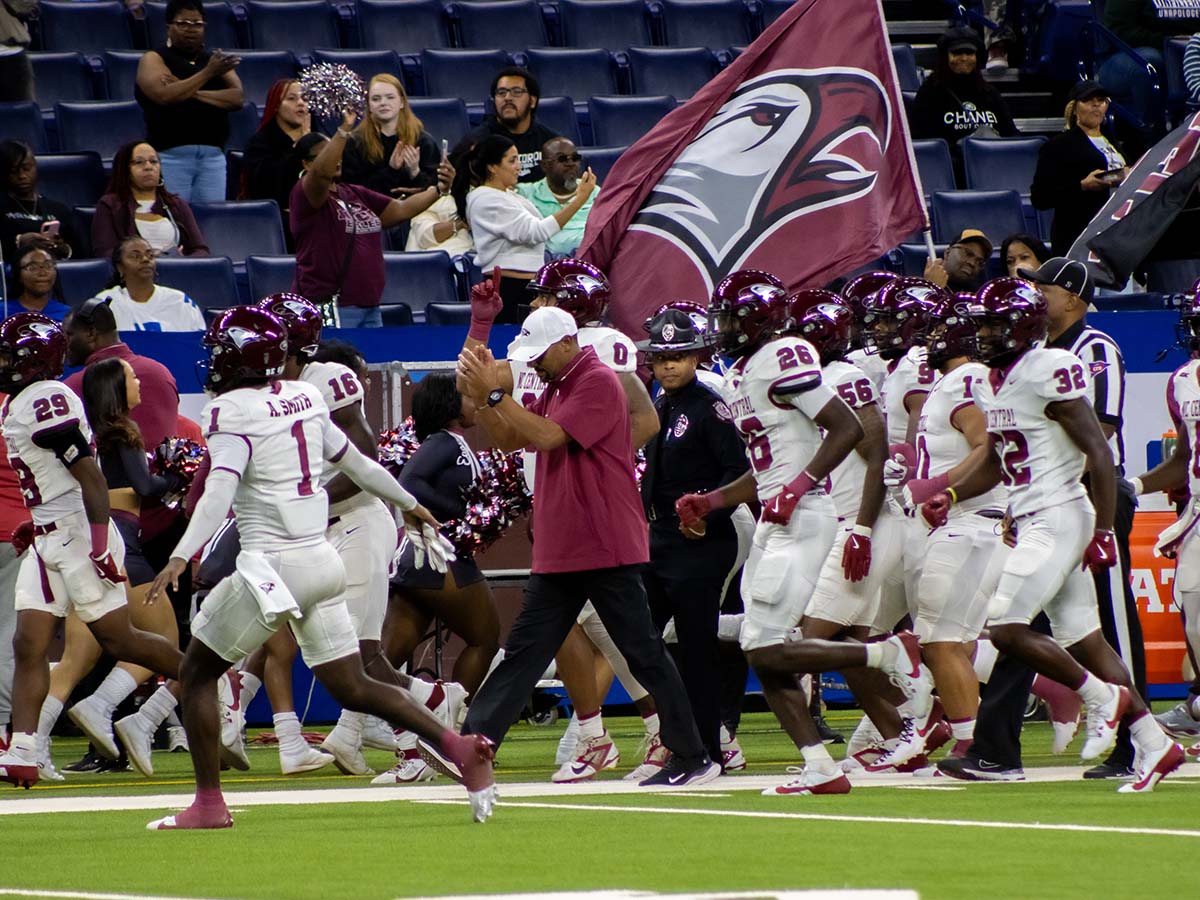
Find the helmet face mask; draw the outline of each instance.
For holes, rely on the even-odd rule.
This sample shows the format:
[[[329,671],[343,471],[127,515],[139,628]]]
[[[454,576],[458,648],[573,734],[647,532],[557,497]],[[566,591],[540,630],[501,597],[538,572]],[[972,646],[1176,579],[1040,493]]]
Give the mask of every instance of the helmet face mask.
[[[796,335],[812,343],[817,350],[823,364],[844,358],[850,350],[855,337],[854,315],[838,294],[822,289],[806,289],[794,293],[789,296],[781,333]]]
[[[994,368],[1005,367],[1045,336],[1047,325],[1047,302],[1035,285],[1017,278],[1001,277],[987,283],[979,290],[977,304],[970,308],[970,315],[976,320],[979,355],[982,361]]]
[[[979,352],[978,335],[978,324],[970,312],[975,297],[968,295],[960,295],[940,303],[930,312],[928,325],[922,337],[922,342],[926,348],[928,364],[934,368],[939,369],[952,359],[962,357],[975,358]]]
[[[910,277],[900,277],[888,282],[875,294],[866,300],[861,321],[862,330],[861,339],[863,348],[869,353],[876,353],[890,362],[904,356],[910,348],[920,343],[927,325],[929,312],[947,297],[946,292],[925,279]]]
[[[887,284],[899,277],[894,272],[876,271],[863,274],[846,283],[841,292],[841,297],[852,313],[854,328],[850,349],[864,349],[862,321],[864,316],[866,303]]]
[[[757,270],[739,270],[727,276],[716,285],[709,307],[706,328],[706,340],[719,352],[737,356],[747,355],[772,338],[780,326],[786,307],[786,291],[782,282],[774,275]]]

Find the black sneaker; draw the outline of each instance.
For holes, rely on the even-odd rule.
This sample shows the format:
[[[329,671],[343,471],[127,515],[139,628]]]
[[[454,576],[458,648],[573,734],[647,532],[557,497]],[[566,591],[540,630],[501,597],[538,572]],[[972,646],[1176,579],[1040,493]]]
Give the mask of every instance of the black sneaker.
[[[100,755],[96,750],[93,745],[89,744],[88,749],[83,758],[72,764],[63,767],[63,771],[78,773],[94,773],[102,770],[102,764],[110,761]]]
[[[678,787],[699,785],[712,781],[721,775],[721,765],[715,762],[706,754],[696,757],[683,757],[674,754],[657,773],[640,782],[639,786],[655,786]]]
[[[1125,765],[1105,762],[1086,770],[1083,774],[1083,779],[1124,779],[1136,777],[1132,767]]]
[[[816,716],[814,721],[820,737],[823,744],[841,744],[845,743],[844,737],[839,733],[830,727],[823,716]]]
[[[957,779],[971,781],[1001,781],[1006,782],[1025,781],[1023,769],[1019,767],[1011,768],[976,757],[967,756],[959,758],[945,758],[937,762],[938,773]]]

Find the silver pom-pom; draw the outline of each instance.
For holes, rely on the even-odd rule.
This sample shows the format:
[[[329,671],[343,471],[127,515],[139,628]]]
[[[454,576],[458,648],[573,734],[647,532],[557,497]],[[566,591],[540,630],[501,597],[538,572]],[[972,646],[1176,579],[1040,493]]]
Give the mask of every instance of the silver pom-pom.
[[[302,71],[300,80],[303,95],[310,109],[316,116],[340,118],[344,111],[350,109],[361,115],[366,105],[366,86],[362,78],[344,64],[320,63],[308,67]]]

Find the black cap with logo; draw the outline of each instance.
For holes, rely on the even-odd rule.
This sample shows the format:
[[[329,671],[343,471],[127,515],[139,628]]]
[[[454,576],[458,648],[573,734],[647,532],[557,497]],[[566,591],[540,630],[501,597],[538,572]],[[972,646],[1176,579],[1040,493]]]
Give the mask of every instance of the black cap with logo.
[[[1058,286],[1078,296],[1086,303],[1091,303],[1094,293],[1094,286],[1087,267],[1081,262],[1061,257],[1056,257],[1048,260],[1035,270],[1022,268],[1018,270],[1018,276],[1036,284]]]

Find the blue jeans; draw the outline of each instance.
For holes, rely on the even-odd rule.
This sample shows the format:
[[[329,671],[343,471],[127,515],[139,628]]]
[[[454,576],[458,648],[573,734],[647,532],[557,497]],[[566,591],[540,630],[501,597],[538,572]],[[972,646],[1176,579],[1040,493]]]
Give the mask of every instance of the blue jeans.
[[[209,145],[186,145],[159,152],[163,180],[168,191],[176,194],[188,203],[204,203],[223,202],[226,198],[226,157],[220,148]]]
[[[1099,82],[1111,92],[1114,101],[1137,114],[1147,126],[1154,126],[1161,122],[1164,110],[1163,103],[1164,95],[1155,96],[1149,74],[1129,56],[1117,53],[1104,61],[1097,73]],[[1161,50],[1153,47],[1137,47],[1136,52],[1152,65],[1160,75],[1161,85],[1165,93],[1166,85],[1164,60]]]
[[[359,307],[341,306],[338,311],[340,328],[375,328],[382,327],[382,314],[379,307]]]

